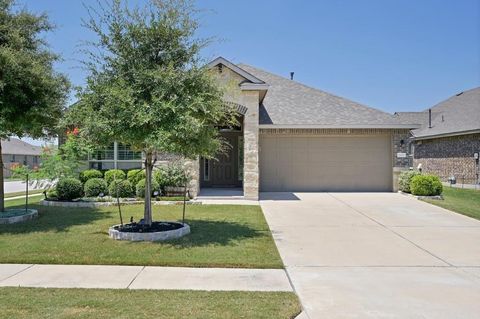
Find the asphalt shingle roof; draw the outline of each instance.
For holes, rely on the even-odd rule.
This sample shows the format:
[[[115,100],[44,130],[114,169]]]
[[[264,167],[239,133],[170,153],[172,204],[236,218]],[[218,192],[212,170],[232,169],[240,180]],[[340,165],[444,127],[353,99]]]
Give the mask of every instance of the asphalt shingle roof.
[[[397,126],[403,124],[416,124],[403,122],[393,115],[352,101],[320,90],[309,87],[300,83],[245,64],[239,64],[238,66],[249,73],[262,80],[269,85],[268,91],[260,108],[260,124],[291,125],[295,126],[310,125],[315,125],[335,127],[372,127],[377,126],[382,127]]]
[[[418,112],[424,119],[421,127],[412,131],[413,135],[418,138],[441,135],[455,134],[465,132],[480,131],[480,87],[479,87],[458,94],[432,107],[432,127],[428,128],[428,109],[422,112]]]
[[[21,140],[14,138],[7,139],[1,139],[2,147],[2,154],[19,155],[41,155],[42,151],[42,146],[35,146],[27,143]]]

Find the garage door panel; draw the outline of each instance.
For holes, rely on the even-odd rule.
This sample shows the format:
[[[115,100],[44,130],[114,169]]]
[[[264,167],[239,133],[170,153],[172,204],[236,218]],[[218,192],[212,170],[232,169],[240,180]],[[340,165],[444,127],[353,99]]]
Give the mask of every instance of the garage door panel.
[[[392,186],[392,178],[390,136],[384,135],[382,136],[363,136],[353,137],[315,136],[311,137],[289,136],[260,136],[260,191],[390,191]]]

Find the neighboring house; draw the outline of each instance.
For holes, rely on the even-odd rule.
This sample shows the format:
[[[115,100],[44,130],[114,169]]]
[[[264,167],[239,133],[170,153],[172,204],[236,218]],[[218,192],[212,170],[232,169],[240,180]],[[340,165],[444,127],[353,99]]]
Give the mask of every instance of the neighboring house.
[[[243,64],[236,65],[220,57],[211,62],[209,66],[216,75],[220,83],[230,88],[225,97],[225,101],[236,106],[242,124],[237,128],[220,128],[221,134],[232,147],[227,153],[219,155],[216,160],[201,159],[191,163],[195,178],[190,191],[195,195],[203,188],[222,187],[242,187],[245,199],[258,199],[259,192],[278,191],[393,191],[397,189],[396,177],[401,170],[408,169],[410,163],[407,155],[410,130],[420,126],[403,121],[392,115],[310,87],[289,79]]]
[[[413,164],[416,169],[420,163],[423,172],[436,174],[444,181],[448,181],[449,178],[454,177],[458,183],[474,184],[479,182],[479,162],[478,158],[480,151],[480,88],[476,88],[455,95],[431,108],[431,113],[427,110],[420,112],[399,112],[395,115],[401,120],[421,124],[420,128],[412,130],[413,150]]]
[[[89,168],[93,168],[101,170],[116,169],[133,169],[142,167],[142,153],[138,152],[132,151],[128,145],[122,144],[115,142],[108,147],[89,154],[88,162]]]
[[[4,165],[7,169],[3,169],[4,177],[10,177],[11,173],[8,169],[16,166],[23,165],[27,166],[32,169],[36,168],[40,165],[41,159],[42,147],[29,144],[19,139],[15,138],[11,138],[7,139],[1,139],[2,149],[2,158]]]

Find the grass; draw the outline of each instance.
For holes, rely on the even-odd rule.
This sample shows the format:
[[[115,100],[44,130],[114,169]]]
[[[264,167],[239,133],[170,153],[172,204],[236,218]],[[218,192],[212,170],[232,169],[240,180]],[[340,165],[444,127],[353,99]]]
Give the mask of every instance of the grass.
[[[94,318],[98,319],[107,318],[195,318],[199,319],[224,318],[294,318],[301,310],[297,297],[293,293],[283,292],[220,292],[186,291],[123,290],[89,289],[17,288],[0,288],[0,318]]]
[[[211,267],[276,268],[282,268],[283,265],[260,207],[256,206],[224,205],[189,205],[186,209],[186,221],[191,227],[192,233],[180,239],[162,243],[115,241],[108,237],[108,227],[119,223],[119,215],[116,207],[90,208],[71,208],[49,207],[35,205],[41,198],[31,199],[30,208],[38,209],[39,215],[38,219],[19,224],[7,225],[0,225],[0,259],[2,263],[74,264],[156,265],[164,266]],[[155,220],[182,220],[182,205],[161,206],[154,205],[153,214]],[[122,206],[123,220],[128,221],[132,215],[137,222],[143,215],[143,205]],[[11,200],[6,202],[6,206],[20,208],[23,204],[23,200]]]
[[[26,192],[24,191],[19,192],[7,193],[6,193],[4,197],[5,199],[20,196],[25,196]],[[40,194],[44,192],[44,190],[42,189],[38,189],[36,190],[31,190],[29,191],[29,195],[38,194]]]
[[[480,191],[476,190],[468,189],[463,189],[447,187],[444,187],[443,194],[444,200],[431,200],[425,199],[426,202],[439,206],[464,215],[480,220]]]

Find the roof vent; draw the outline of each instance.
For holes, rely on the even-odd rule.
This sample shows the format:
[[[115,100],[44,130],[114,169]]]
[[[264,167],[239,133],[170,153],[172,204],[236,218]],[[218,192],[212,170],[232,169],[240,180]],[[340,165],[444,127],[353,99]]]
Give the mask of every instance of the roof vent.
[[[432,128],[432,113],[431,109],[428,110],[429,114],[429,128]]]
[[[294,78],[294,72],[290,72],[290,79],[293,80]]]
[[[463,94],[464,92],[463,91],[457,94],[455,95],[458,96],[459,96]]]

